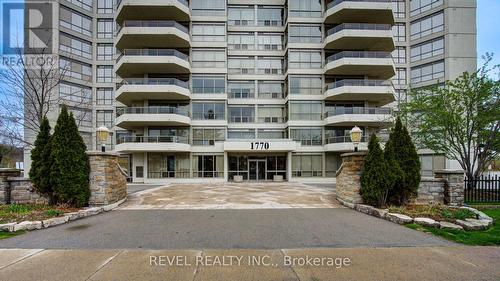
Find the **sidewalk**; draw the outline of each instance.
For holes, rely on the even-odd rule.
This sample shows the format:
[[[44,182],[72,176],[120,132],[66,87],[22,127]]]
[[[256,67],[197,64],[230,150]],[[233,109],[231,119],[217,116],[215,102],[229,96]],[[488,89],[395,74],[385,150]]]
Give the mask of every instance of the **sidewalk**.
[[[240,281],[249,280],[382,280],[500,280],[500,247],[402,247],[400,248],[362,248],[255,250],[87,250],[22,250],[18,249],[0,250],[0,280],[171,280],[181,281],[186,280],[236,280]],[[169,263],[177,264],[169,267]]]

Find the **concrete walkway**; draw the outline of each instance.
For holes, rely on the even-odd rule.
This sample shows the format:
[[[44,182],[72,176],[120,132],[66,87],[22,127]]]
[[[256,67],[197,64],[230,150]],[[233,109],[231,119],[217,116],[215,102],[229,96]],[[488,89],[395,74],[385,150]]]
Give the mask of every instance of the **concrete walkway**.
[[[500,247],[424,247],[422,248],[381,248],[363,249],[359,248],[319,249],[238,250],[101,250],[0,250],[0,280],[49,280],[53,281],[64,280],[162,280],[190,281],[225,280],[239,281],[254,280],[258,281],[273,280],[313,280],[317,281],[332,280],[500,280],[500,268],[498,264],[500,257]],[[172,262],[179,262],[175,265],[168,265]]]

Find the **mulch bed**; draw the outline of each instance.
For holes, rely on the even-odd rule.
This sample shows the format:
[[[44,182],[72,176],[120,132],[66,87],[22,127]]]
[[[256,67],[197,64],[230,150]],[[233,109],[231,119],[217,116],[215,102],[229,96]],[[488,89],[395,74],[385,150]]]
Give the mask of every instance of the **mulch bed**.
[[[63,205],[55,206],[42,205],[18,204],[13,204],[9,205],[0,205],[0,224],[16,222],[29,221],[40,221],[56,217],[62,216],[66,213],[72,212],[76,212],[80,209]]]
[[[451,208],[447,206],[441,205],[408,205],[403,207],[390,207],[388,212],[394,213],[398,213],[402,214],[407,215],[414,218],[417,217],[425,217],[433,219],[439,221],[455,222],[456,219],[464,220],[466,218],[476,218],[476,215],[472,212],[465,209]]]

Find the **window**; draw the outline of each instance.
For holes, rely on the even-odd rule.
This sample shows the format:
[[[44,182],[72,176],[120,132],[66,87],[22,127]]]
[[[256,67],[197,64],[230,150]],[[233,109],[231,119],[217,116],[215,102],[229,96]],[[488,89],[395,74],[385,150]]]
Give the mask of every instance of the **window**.
[[[258,25],[261,26],[283,26],[283,9],[281,8],[267,7],[263,6],[259,6],[257,11]]]
[[[325,144],[336,143],[342,143],[351,142],[350,135],[350,131],[353,127],[326,127],[325,130]],[[366,128],[364,127],[360,127],[362,131],[363,129],[364,134],[366,134]],[[365,143],[365,138],[363,135],[361,141]]]
[[[291,50],[289,53],[289,68],[300,69],[322,68],[322,60],[321,51],[303,51]]]
[[[406,68],[396,68],[396,74],[394,78],[393,79],[394,84],[399,85],[405,85],[407,84],[406,75]]]
[[[228,49],[233,50],[254,50],[255,48],[255,37],[253,33],[231,33],[233,34],[228,34]]]
[[[193,93],[200,94],[225,94],[225,76],[219,76],[197,75],[193,75],[192,80],[192,89]]]
[[[69,77],[89,82],[92,81],[92,65],[77,61],[61,57],[59,61],[60,67],[63,77]]]
[[[441,155],[420,155],[421,169],[421,175],[425,177],[433,177],[434,175],[434,171],[440,169],[444,169],[446,160],[445,161],[445,156]]]
[[[321,7],[321,1],[319,0],[290,0],[288,1],[289,9],[288,7],[290,17],[320,17],[322,16]]]
[[[194,103],[192,104],[193,110],[193,119],[196,120],[224,120],[225,118],[225,103]]]
[[[322,105],[321,101],[302,101],[300,102],[290,102],[289,106],[290,114],[290,120],[322,120]]]
[[[105,65],[107,66],[101,65],[103,66],[97,66],[97,82],[106,83],[114,82],[113,81],[113,66],[111,66]]]
[[[230,122],[235,123],[244,123],[255,122],[254,118],[255,114],[255,108],[252,106],[246,106],[244,107],[228,107],[229,119]]]
[[[434,33],[439,32],[444,30],[444,12],[440,12],[418,20],[411,23],[410,28],[411,32],[410,37],[411,40],[419,39],[420,38]]]
[[[114,30],[114,23],[113,19],[98,19],[97,26],[97,38],[113,38]]]
[[[232,57],[228,58],[228,73],[231,74],[254,74],[255,70],[255,61],[254,57]]]
[[[97,89],[96,98],[96,104],[99,105],[112,105],[114,100],[114,95],[113,88],[99,88]]]
[[[289,80],[290,86],[290,94],[311,95],[323,95],[322,86],[322,80],[321,76],[290,76]]]
[[[205,146],[214,145],[216,141],[224,141],[225,139],[225,129],[221,128],[193,128],[193,145]]]
[[[149,127],[148,129],[148,133],[149,137],[153,137],[152,139],[156,138],[157,137],[166,137],[162,140],[168,142],[188,143],[189,141],[189,129],[185,128],[173,127]],[[162,141],[161,139],[158,140]]]
[[[282,130],[264,129],[258,129],[258,138],[261,139],[286,139],[287,137],[287,132],[286,130]]]
[[[414,16],[422,13],[438,6],[443,5],[443,0],[410,0],[410,16]]]
[[[316,155],[309,155],[293,154],[292,157],[292,177],[322,177],[322,154]]]
[[[392,56],[395,63],[406,63],[406,48],[404,47],[396,47],[396,49],[392,52]]]
[[[241,25],[243,26],[254,25],[254,10],[253,6],[248,6],[250,7],[228,7],[228,25]]]
[[[83,86],[67,82],[62,82],[59,86],[59,90],[60,98],[68,103],[76,106],[80,106],[84,105],[89,106],[92,104],[92,88]]]
[[[319,25],[289,25],[289,43],[321,43],[322,39],[321,26]]]
[[[67,8],[63,6],[60,6],[60,26],[67,28],[87,36],[92,36],[92,19],[89,17]]]
[[[268,74],[279,75],[283,74],[284,70],[284,59],[277,57],[258,57],[258,74]]]
[[[81,131],[79,132],[82,138],[87,150],[91,151],[92,149],[93,151],[92,138],[92,133],[86,132],[81,132]]]
[[[100,14],[112,14],[113,12],[113,0],[98,0],[97,7],[97,12]]]
[[[65,33],[60,32],[59,41],[60,45],[59,47],[61,51],[65,52],[88,59],[92,59],[92,43],[78,38]]]
[[[65,0],[71,3],[88,11],[92,12],[92,1],[94,0]]]
[[[412,67],[411,70],[411,83],[417,83],[445,77],[444,76],[444,61],[439,61],[427,64],[426,64],[416,67]]]
[[[309,127],[305,128],[296,128],[290,129],[291,138],[295,141],[300,141],[302,145],[307,146],[313,146],[322,145],[322,129],[318,127],[319,128],[312,127]]]
[[[250,98],[254,98],[255,96],[255,85],[254,81],[232,81],[228,82],[228,90],[229,98],[241,99]]]
[[[104,126],[110,129],[111,128],[114,126],[113,110],[97,110],[96,113],[96,127]]]
[[[404,23],[396,23],[392,28],[393,32],[393,36],[396,42],[402,42],[406,41],[406,27]]]
[[[136,166],[136,178],[143,178],[144,176],[144,166]]]
[[[79,129],[80,128],[91,129],[92,127],[92,110],[83,108],[73,107],[68,107],[69,113],[70,111],[73,115],[75,119],[76,123]],[[88,145],[87,141],[86,144]]]
[[[190,178],[190,158],[189,154],[160,153],[150,152],[147,155],[148,166],[147,167],[148,172],[147,174],[148,178],[158,179],[161,178]]]
[[[407,95],[406,90],[402,89],[396,89],[396,98],[398,103],[406,102],[408,101],[407,99]]]
[[[283,82],[275,81],[259,81],[258,86],[258,94],[259,98],[270,99],[278,99],[285,98],[286,94],[285,93],[285,86]]]
[[[393,13],[395,18],[404,18],[406,17],[406,13],[405,0],[392,0],[393,8]]]
[[[411,47],[411,62],[413,62],[429,58],[440,55],[444,53],[444,39],[441,37],[436,39],[419,44]]]
[[[103,61],[106,60],[113,60],[114,51],[114,47],[113,44],[98,44],[97,47],[97,60]]]
[[[258,33],[258,49],[261,50],[283,50],[284,48],[284,36],[283,34],[275,33]]]
[[[223,16],[225,15],[226,5],[226,0],[191,0],[190,3],[192,11],[192,15],[199,16]]]
[[[224,68],[226,65],[226,55],[224,50],[193,50],[191,56],[192,54],[192,67],[203,68]]]
[[[199,156],[194,155],[192,159],[194,160],[192,164],[193,168],[193,177],[206,178],[223,177],[224,167],[224,155],[197,155]]]
[[[248,129],[244,130],[240,129],[239,130],[229,129],[228,132],[228,139],[247,139],[247,140],[256,138],[255,131],[254,129]]]
[[[269,105],[258,105],[258,122],[261,123],[282,123],[286,122],[286,108],[282,107],[283,106]]]
[[[225,24],[192,24],[192,41],[215,42],[225,42],[225,35],[226,31]]]

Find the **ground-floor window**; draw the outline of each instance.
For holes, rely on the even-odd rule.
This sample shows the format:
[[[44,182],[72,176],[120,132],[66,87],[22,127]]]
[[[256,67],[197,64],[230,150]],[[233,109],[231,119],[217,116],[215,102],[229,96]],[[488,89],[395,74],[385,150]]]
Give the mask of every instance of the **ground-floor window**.
[[[224,176],[224,155],[195,155],[192,157],[193,177],[198,178],[215,178]]]
[[[325,177],[336,177],[336,173],[339,168],[340,168],[342,161],[340,154],[336,153],[326,153],[325,156]]]
[[[296,154],[292,156],[292,177],[322,177],[322,154]]]
[[[254,156],[248,155],[230,155],[228,158],[228,174],[229,180],[233,180],[235,175],[241,175],[244,180],[273,180],[275,175],[279,175],[286,179],[287,167],[287,159],[285,155]]]
[[[183,154],[161,153],[148,153],[147,157],[148,159],[148,164],[147,171],[148,178],[154,179],[169,178],[189,178],[189,154]]]

